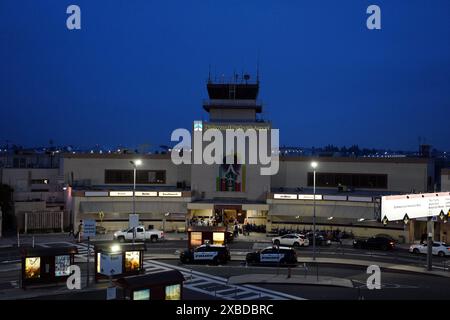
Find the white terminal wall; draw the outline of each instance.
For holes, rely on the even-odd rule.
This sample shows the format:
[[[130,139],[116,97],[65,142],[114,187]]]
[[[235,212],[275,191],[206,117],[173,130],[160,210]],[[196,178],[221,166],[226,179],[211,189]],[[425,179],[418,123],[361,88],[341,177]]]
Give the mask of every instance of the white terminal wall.
[[[105,185],[105,170],[109,169],[124,170],[132,170],[134,166],[129,162],[134,159],[130,157],[116,158],[110,158],[106,156],[104,158],[100,157],[78,158],[80,157],[68,158],[64,158],[63,167],[64,180],[69,183],[73,174],[73,181],[89,181],[91,185]],[[137,155],[135,158],[142,158],[142,165],[138,166],[138,170],[164,170],[166,173],[166,183],[156,185],[167,186],[175,186],[179,182],[185,181],[188,187],[190,184],[190,168],[186,165],[178,165],[173,164],[169,156],[158,159],[148,158]]]
[[[339,173],[381,174],[387,174],[388,178],[388,189],[379,189],[380,191],[403,192],[409,192],[413,189],[417,192],[427,192],[428,177],[433,177],[433,173],[428,162],[410,162],[376,161],[372,162],[364,160],[362,161],[348,161],[330,160],[322,161],[318,158],[319,165],[316,172]],[[278,174],[272,177],[271,182],[272,188],[290,188],[303,187],[307,186],[307,177],[308,173],[313,171],[310,164],[312,160],[282,160],[280,163],[280,169]],[[372,191],[378,189],[368,189]]]

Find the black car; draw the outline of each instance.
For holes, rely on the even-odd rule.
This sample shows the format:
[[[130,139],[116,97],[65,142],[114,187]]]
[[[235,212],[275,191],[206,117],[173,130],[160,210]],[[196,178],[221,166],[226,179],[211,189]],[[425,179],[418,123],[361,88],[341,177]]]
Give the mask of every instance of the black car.
[[[331,245],[331,240],[327,240],[322,234],[317,233],[315,239],[317,247],[318,246],[326,246]],[[312,246],[313,244],[313,234],[312,232],[308,232],[306,235],[309,241],[309,245]]]
[[[181,252],[180,257],[180,261],[185,264],[190,263],[208,263],[217,265],[227,263],[230,259],[230,252],[227,246],[219,245],[210,245],[206,244],[198,247],[194,249],[188,250]]]
[[[395,247],[395,242],[391,239],[384,237],[370,237],[372,238],[355,240],[353,242],[353,246],[354,248],[363,249],[371,249],[382,250],[386,251],[389,250],[393,250]]]
[[[297,255],[295,250],[289,247],[282,247],[275,246],[271,247],[268,247],[262,250],[257,251],[246,254],[246,262],[249,264],[276,265],[292,265],[297,264]]]

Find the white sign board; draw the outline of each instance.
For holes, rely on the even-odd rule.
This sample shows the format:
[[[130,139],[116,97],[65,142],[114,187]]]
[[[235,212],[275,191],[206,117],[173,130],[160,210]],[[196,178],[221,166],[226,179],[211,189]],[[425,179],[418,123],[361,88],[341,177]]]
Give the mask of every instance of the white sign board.
[[[414,194],[393,196],[383,196],[381,202],[381,214],[383,219],[386,216],[389,221],[402,220],[405,216],[406,213],[410,219],[434,216],[438,216],[442,210],[446,215],[450,208],[450,192],[442,192],[440,193]]]
[[[314,200],[314,194],[299,194],[298,197],[298,199],[303,200]],[[317,195],[316,193],[315,198],[317,200],[322,200],[322,195]]]
[[[133,196],[133,192],[131,191],[110,191],[109,195],[112,197],[131,197]]]
[[[159,195],[161,197],[181,197],[182,195],[182,193],[180,192],[159,192],[158,196]]]
[[[156,197],[158,195],[157,191],[136,191],[135,193],[136,197]]]
[[[106,254],[102,253],[100,256],[101,261],[100,262],[100,273],[104,275],[111,276],[119,274],[122,274],[122,253],[118,254]]]
[[[135,228],[139,226],[139,214],[129,214],[129,228]]]
[[[87,219],[83,220],[83,226],[82,231],[83,229],[82,235],[84,238],[89,237],[95,237],[96,235],[96,221],[92,219]]]
[[[292,200],[297,199],[297,194],[274,194],[274,199],[285,199]]]

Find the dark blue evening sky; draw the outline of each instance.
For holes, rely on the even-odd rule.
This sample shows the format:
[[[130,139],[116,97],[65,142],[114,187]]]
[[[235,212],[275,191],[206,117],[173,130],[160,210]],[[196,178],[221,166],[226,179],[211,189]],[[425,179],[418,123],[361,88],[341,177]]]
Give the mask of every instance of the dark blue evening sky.
[[[261,85],[260,97],[265,103],[263,118],[272,120],[274,127],[280,128],[281,144],[302,146],[345,145],[357,144],[366,147],[416,150],[419,135],[438,149],[450,149],[450,0],[372,0],[246,1],[192,0],[175,1],[123,0],[0,0],[0,145],[6,141],[27,146],[46,145],[51,138],[58,145],[70,144],[87,147],[97,144],[105,146],[150,144],[154,147],[169,143],[171,131],[178,127],[191,128],[192,121],[207,118],[200,104],[206,97],[206,80],[210,64],[214,73],[231,75],[234,71],[255,73],[258,53],[260,61]],[[71,4],[80,5],[82,13],[82,31],[69,31],[66,27],[66,7]],[[366,8],[371,4],[380,5],[382,12],[382,30],[370,31],[366,28]]]

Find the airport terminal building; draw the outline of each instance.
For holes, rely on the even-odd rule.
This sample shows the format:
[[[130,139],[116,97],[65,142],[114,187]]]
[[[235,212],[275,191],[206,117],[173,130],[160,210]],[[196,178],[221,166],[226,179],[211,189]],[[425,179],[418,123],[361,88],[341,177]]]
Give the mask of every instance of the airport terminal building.
[[[316,198],[315,203],[318,229],[324,230],[335,229],[353,233],[357,236],[388,234],[402,241],[409,241],[419,238],[423,231],[419,223],[413,229],[400,222],[388,223],[385,227],[380,221],[380,200],[383,195],[434,191],[434,160],[430,158],[315,157],[279,155],[279,171],[274,175],[260,175],[261,166],[257,164],[227,165],[186,164],[174,165],[169,154],[152,154],[147,155],[108,153],[100,154],[80,154],[66,153],[61,158],[60,174],[66,186],[64,193],[66,213],[65,221],[75,226],[81,219],[95,219],[110,231],[128,226],[128,215],[133,212],[133,165],[129,162],[138,158],[143,161],[136,172],[135,210],[144,225],[171,231],[183,231],[194,219],[207,221],[213,217],[225,223],[234,219],[264,227],[267,231],[282,228],[295,230],[312,228],[313,210],[313,176],[312,161],[317,161],[316,178]],[[204,131],[212,127],[221,131],[238,128],[272,131],[272,123],[258,118],[264,105],[258,100],[259,82],[219,83],[208,82],[207,87],[209,99],[202,104],[209,117],[208,121],[194,121],[193,131]]]

